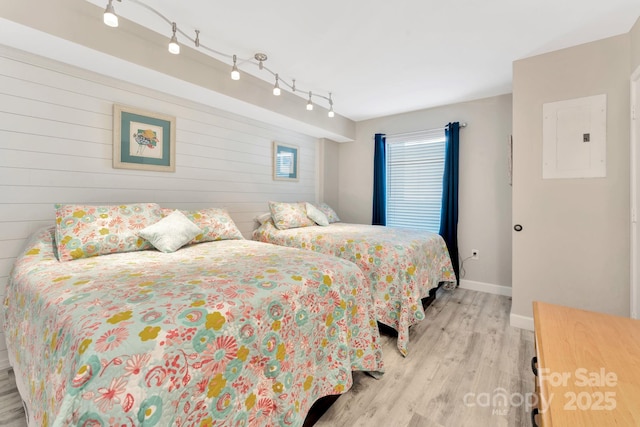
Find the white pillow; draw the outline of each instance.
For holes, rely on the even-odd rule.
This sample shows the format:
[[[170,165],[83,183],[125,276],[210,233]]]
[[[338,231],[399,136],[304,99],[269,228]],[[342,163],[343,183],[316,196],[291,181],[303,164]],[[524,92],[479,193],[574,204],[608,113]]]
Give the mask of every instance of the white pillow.
[[[188,243],[203,231],[183,214],[180,210],[176,210],[159,221],[141,230],[138,235],[147,240],[157,249],[166,253],[173,252]]]
[[[311,219],[317,224],[321,226],[329,226],[329,221],[326,215],[321,211],[317,208],[308,202],[305,204],[306,208],[307,216]]]

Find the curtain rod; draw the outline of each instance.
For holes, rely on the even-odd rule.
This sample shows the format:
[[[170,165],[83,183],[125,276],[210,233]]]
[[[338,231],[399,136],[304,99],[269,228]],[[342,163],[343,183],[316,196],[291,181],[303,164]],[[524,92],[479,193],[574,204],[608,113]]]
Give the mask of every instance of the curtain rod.
[[[446,126],[445,126],[441,128],[435,128],[419,131],[409,132],[405,133],[389,134],[385,136],[392,137],[400,137],[409,136],[417,134],[421,134],[427,132],[433,131],[442,130],[446,129]],[[463,128],[467,127],[467,122],[463,122],[459,124],[459,128]]]

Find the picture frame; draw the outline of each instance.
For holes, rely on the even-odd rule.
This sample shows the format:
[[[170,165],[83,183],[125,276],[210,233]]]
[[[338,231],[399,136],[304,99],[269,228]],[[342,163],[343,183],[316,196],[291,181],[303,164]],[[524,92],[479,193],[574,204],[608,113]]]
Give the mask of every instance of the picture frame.
[[[299,181],[299,147],[294,145],[289,145],[274,141],[273,144],[273,180],[294,181]]]
[[[114,104],[113,121],[113,168],[151,171],[175,172],[175,146],[176,122],[175,117],[158,113],[146,111],[132,107]]]

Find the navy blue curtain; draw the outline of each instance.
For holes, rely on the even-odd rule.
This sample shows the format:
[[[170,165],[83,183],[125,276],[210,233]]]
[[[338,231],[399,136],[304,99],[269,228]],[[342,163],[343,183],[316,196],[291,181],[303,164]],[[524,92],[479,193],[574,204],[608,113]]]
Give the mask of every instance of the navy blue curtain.
[[[386,225],[386,171],[385,148],[385,134],[375,134],[374,168],[373,199],[373,204],[372,225]]]
[[[459,122],[453,122],[448,124],[445,128],[446,141],[445,164],[443,182],[443,189],[440,226],[439,234],[442,236],[446,243],[456,276],[458,286],[460,281],[459,267],[457,233],[458,215],[458,186],[459,164]]]

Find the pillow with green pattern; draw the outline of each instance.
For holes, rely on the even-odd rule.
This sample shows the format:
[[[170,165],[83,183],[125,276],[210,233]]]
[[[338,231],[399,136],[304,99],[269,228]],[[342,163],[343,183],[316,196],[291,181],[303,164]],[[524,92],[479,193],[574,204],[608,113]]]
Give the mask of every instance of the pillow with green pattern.
[[[114,253],[135,251],[148,249],[152,247],[150,243],[136,234],[139,231],[163,218],[159,204],[153,203],[140,203],[138,204],[110,205],[97,206],[93,205],[56,204],[56,246],[59,260],[64,261]]]
[[[272,218],[275,226],[281,230],[316,225],[307,215],[305,206],[305,202],[291,203],[269,201],[269,205]]]

